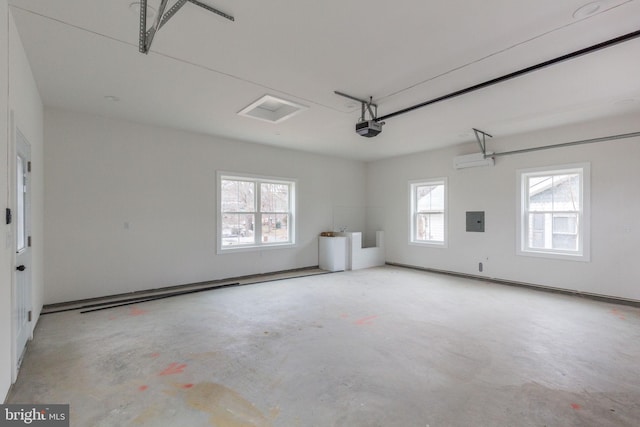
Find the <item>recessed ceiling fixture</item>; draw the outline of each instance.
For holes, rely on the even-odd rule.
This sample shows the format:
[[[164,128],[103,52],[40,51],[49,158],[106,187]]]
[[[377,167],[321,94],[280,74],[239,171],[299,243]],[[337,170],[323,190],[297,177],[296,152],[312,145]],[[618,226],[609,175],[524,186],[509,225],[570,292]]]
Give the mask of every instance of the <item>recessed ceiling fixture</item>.
[[[573,15],[572,15],[574,19],[582,19],[591,16],[604,9],[605,6],[608,1],[604,0],[596,0],[598,1],[593,1],[586,4],[580,7],[574,11]]]
[[[272,123],[279,123],[290,118],[295,115],[309,108],[309,107],[290,101],[286,100],[270,95],[265,95],[237,113],[239,115],[256,119]]]

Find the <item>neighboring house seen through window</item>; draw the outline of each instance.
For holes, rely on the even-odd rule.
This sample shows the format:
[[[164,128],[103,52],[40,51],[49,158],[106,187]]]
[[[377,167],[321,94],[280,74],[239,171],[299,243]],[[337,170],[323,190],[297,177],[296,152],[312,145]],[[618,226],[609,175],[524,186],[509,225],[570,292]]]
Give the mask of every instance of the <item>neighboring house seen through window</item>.
[[[519,253],[523,255],[544,256],[568,258],[588,261],[589,181],[589,164],[581,164],[564,167],[519,171],[521,212],[520,213]]]

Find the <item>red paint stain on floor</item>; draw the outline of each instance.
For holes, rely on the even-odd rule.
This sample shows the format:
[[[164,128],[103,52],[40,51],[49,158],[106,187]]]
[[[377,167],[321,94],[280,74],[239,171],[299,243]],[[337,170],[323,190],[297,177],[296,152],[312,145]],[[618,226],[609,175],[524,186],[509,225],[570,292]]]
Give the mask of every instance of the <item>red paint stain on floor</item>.
[[[374,316],[370,316],[362,318],[354,322],[355,324],[360,325],[365,325],[372,324],[374,319],[375,319],[379,316],[376,315],[372,315]]]
[[[132,307],[130,310],[129,315],[134,316],[139,316],[147,313],[147,311],[145,310],[143,310],[137,307]]]
[[[160,356],[160,353],[153,353],[149,356],[152,358],[156,358]]]
[[[146,385],[142,385],[139,387],[138,388],[139,391],[144,391],[148,389],[149,387]]]
[[[189,389],[193,387],[195,385],[190,383],[188,384],[184,384],[180,387],[184,389]]]
[[[348,314],[342,313],[340,317],[344,319],[348,318],[349,316]]]
[[[625,318],[624,314],[620,312],[620,311],[616,309],[612,309],[611,312],[613,314],[622,320],[625,320]]]
[[[571,406],[574,410],[579,410],[583,407],[582,406],[576,403],[572,403]]]
[[[173,362],[175,363],[172,363],[166,368],[157,375],[162,376],[163,376],[175,374],[182,373],[187,366],[186,364],[180,364]]]

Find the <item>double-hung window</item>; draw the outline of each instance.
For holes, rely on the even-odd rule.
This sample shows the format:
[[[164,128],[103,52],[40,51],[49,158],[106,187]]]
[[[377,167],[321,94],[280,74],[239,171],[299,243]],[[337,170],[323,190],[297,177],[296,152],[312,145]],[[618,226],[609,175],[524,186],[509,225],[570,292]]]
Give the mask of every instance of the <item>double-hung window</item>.
[[[289,246],[295,244],[295,181],[287,179],[218,173],[218,180],[218,213],[218,251],[229,250]]]
[[[425,181],[413,181],[410,183],[411,215],[410,222],[411,226],[410,235],[410,243],[425,245],[433,245],[443,247],[446,245],[447,226],[447,198],[446,177],[437,179]]]
[[[589,261],[589,163],[538,169],[519,170],[519,185],[520,197],[518,254],[523,255],[570,259],[585,261]]]

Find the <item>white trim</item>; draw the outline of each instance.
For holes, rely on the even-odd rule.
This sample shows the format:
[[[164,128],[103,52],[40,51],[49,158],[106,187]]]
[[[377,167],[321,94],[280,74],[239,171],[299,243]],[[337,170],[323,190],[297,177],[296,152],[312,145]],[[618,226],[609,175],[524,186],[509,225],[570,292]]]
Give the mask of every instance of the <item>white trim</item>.
[[[590,178],[590,162],[566,164],[516,170],[517,199],[516,220],[516,254],[522,256],[577,261],[590,262],[590,206],[590,195],[591,191]],[[535,249],[525,248],[526,238],[525,234],[527,230],[524,224],[526,208],[526,201],[524,197],[526,193],[525,184],[525,177],[561,174],[576,173],[580,174],[580,207],[578,215],[578,251],[571,252],[549,249]]]
[[[409,236],[408,243],[413,246],[437,248],[448,248],[448,219],[449,215],[448,206],[448,177],[439,177],[437,178],[422,179],[416,180],[411,180],[408,182],[409,196],[408,207],[409,205]],[[415,231],[415,223],[414,221],[415,207],[414,188],[419,185],[435,185],[433,184],[444,185],[444,209],[443,213],[444,219],[443,242],[433,241],[418,241],[414,239]]]
[[[298,185],[298,180],[293,178],[268,176],[246,173],[219,171],[216,174],[216,254],[222,254],[235,253],[290,248],[297,247],[297,213],[298,209],[296,196]],[[221,196],[221,181],[223,178],[240,180],[245,179],[260,182],[286,183],[290,185],[291,190],[289,195],[290,199],[290,214],[291,220],[289,226],[290,242],[259,244],[252,244],[237,246],[222,247],[222,220],[221,209],[222,205]],[[259,207],[256,205],[256,212],[259,213]],[[254,201],[258,204],[259,200]],[[255,219],[257,224],[258,218]]]
[[[10,249],[11,257],[11,280],[11,345],[11,384],[15,383],[19,370],[17,352],[17,316],[15,315],[16,305],[16,272],[15,268],[16,264],[16,255],[13,231],[16,224],[11,224],[10,229],[11,251]],[[16,178],[15,161],[16,151],[16,140],[15,111],[10,108],[8,120],[8,130],[9,134],[7,163],[8,161],[8,198],[7,203],[10,208],[13,216],[16,209],[15,205]]]

